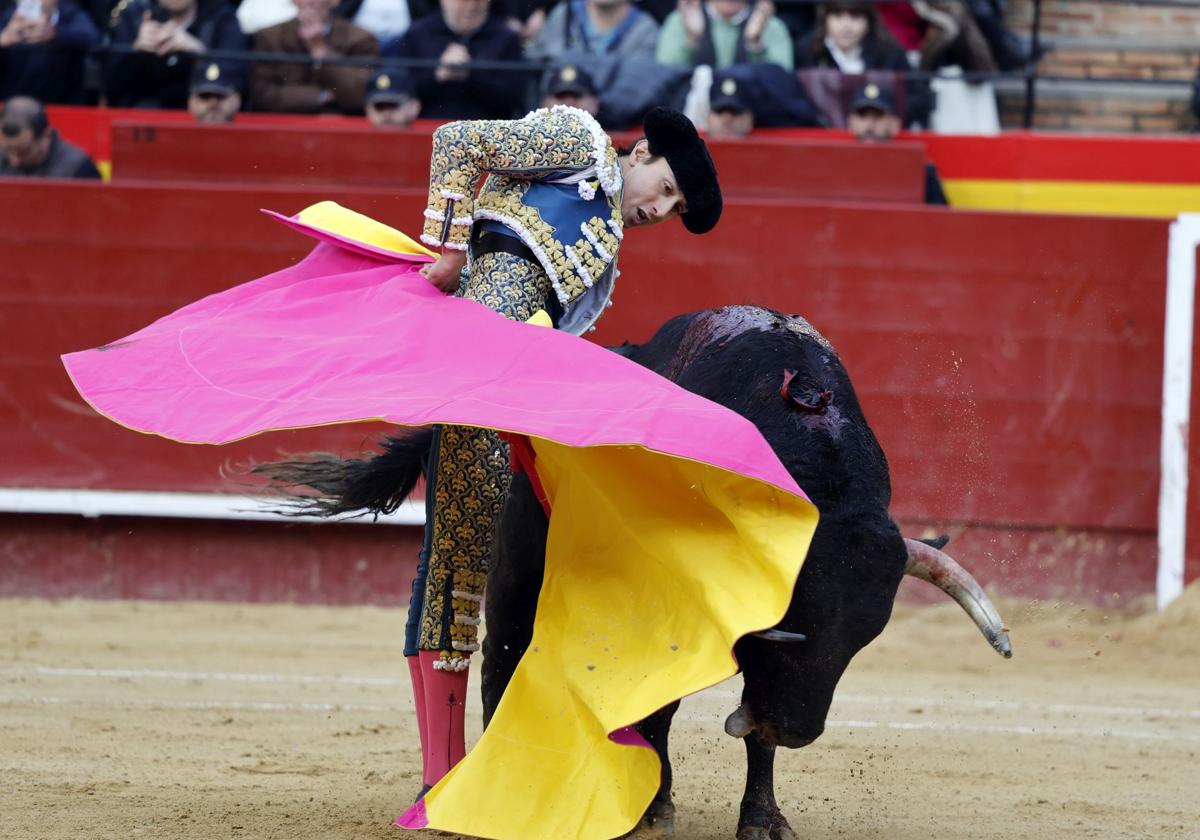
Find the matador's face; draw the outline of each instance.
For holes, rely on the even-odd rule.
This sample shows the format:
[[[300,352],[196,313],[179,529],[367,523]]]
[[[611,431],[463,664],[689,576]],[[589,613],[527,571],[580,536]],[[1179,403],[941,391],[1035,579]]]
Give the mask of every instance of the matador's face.
[[[647,142],[643,139],[637,143],[628,158],[623,172],[622,215],[625,228],[644,227],[661,223],[686,212],[686,204],[674,174],[665,158],[651,156]]]

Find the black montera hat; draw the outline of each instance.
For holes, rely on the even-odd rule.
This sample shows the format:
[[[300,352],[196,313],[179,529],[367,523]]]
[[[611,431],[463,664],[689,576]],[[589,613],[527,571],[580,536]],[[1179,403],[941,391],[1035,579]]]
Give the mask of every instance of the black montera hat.
[[[684,226],[692,233],[701,234],[710,231],[717,223],[722,212],[723,202],[715,166],[704,142],[691,121],[681,112],[663,107],[655,107],[649,111],[643,122],[643,130],[648,142],[651,154],[664,157],[671,168],[686,203],[687,211],[681,216]]]
[[[865,85],[859,90],[852,101],[850,112],[856,113],[862,110],[874,109],[888,115],[895,115],[897,111],[894,95],[886,88],[872,82]]]

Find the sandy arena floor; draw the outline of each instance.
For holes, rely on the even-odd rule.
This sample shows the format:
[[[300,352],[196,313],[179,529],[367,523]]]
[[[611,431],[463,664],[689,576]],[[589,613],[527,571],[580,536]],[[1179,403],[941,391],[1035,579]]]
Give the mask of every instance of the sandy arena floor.
[[[389,826],[420,785],[407,673],[398,654],[404,615],[383,609],[19,600],[0,604],[0,838],[37,838],[429,838]],[[954,605],[900,609],[882,638],[859,657],[843,680],[826,735],[810,748],[779,755],[779,798],[801,838],[1155,838],[1200,836],[1200,589],[1192,588],[1167,614],[1134,618],[1029,602],[1003,602],[1000,610],[1013,628],[1014,660],[998,658]],[[679,838],[733,839],[743,771],[743,749],[720,729],[739,685],[734,680],[685,702],[674,732]]]

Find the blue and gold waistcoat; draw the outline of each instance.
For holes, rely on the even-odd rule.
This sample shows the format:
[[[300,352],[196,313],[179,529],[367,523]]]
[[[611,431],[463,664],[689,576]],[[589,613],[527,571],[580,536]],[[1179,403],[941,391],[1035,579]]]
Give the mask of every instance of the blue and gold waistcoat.
[[[593,324],[607,304],[617,272],[616,260],[622,237],[620,166],[612,143],[592,116],[577,108],[558,106],[533,112],[518,121],[461,121],[445,125],[434,131],[429,196],[422,241],[432,246],[467,249],[473,224],[491,222],[503,225],[531,249],[549,277],[564,312],[559,328],[579,334]],[[486,175],[486,180],[476,196],[479,180]]]

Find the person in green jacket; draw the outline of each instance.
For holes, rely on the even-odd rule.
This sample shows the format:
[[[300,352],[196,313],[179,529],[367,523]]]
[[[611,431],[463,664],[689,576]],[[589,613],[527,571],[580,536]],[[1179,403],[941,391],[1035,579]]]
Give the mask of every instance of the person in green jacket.
[[[679,0],[677,9],[668,16],[660,31],[655,58],[659,64],[688,67],[706,65],[716,68],[725,68],[736,64],[769,63],[776,64],[790,71],[794,69],[793,43],[785,24],[774,15],[774,4],[768,0],[713,0],[705,4],[700,0]]]

